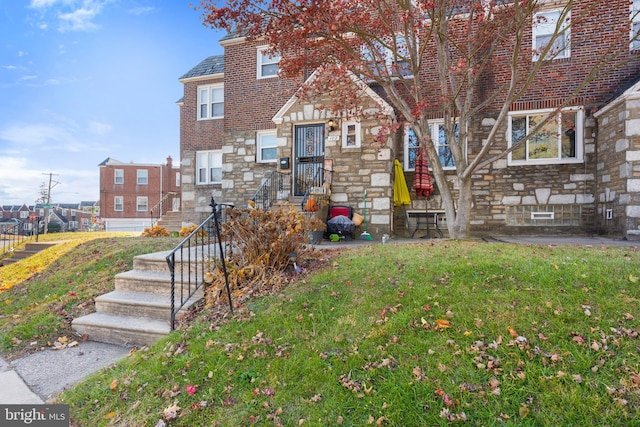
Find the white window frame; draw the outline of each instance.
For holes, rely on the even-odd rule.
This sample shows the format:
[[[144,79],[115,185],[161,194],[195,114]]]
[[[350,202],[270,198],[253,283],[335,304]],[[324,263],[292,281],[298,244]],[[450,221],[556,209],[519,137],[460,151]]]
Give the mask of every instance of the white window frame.
[[[218,83],[216,84],[197,86],[197,120],[205,120],[220,119],[224,118],[224,83]],[[214,104],[222,107],[222,114],[214,114]]]
[[[176,187],[180,187],[181,185],[181,176],[180,172],[177,172],[176,175]]]
[[[540,52],[544,49],[546,45],[539,45],[538,38],[545,36],[552,36],[556,33],[557,23],[557,19],[562,17],[564,9],[561,8],[557,9],[545,9],[535,14],[533,18],[532,29],[532,43],[533,55],[532,59],[534,62],[540,60]],[[556,42],[563,38],[564,42],[564,48],[558,52],[554,52],[552,48],[543,59],[549,60],[569,58],[571,55],[571,30],[570,26],[571,18],[571,11],[568,11],[564,17],[564,21],[558,30],[563,34],[556,37]],[[545,23],[541,16],[547,16],[558,13],[558,17],[554,19],[547,19]]]
[[[256,159],[257,163],[277,163],[277,149],[278,143],[277,138],[277,134],[276,130],[263,130],[261,131],[257,131],[256,136]],[[263,159],[263,149],[276,149],[276,156],[272,159]],[[273,144],[269,144],[264,141],[268,138],[273,138]]]
[[[436,151],[440,152],[441,148],[448,145],[440,142],[440,126],[444,125],[444,119],[436,119],[428,121],[430,135],[432,140],[435,145]],[[404,148],[404,170],[408,172],[415,170],[415,166],[410,168],[410,151],[412,147],[409,146],[410,138],[413,133],[413,129],[407,124],[404,129],[404,140],[403,144]],[[455,164],[450,166],[443,166],[443,170],[455,170]],[[419,143],[414,147],[417,157],[417,149]],[[460,126],[460,122],[456,121],[456,125]],[[417,136],[416,141],[417,143]]]
[[[195,179],[196,185],[200,185],[221,184],[222,180],[222,150],[210,150],[206,151],[200,151],[196,152],[196,175]],[[217,170],[220,169],[220,179],[218,180],[214,179],[213,170]]]
[[[39,215],[40,217],[44,217],[45,213],[45,209],[44,208],[40,208],[39,211]]]
[[[148,185],[148,180],[149,182],[148,175],[148,170],[146,169],[137,169],[137,177],[136,181],[137,185]]]
[[[359,148],[361,147],[361,123],[358,121],[342,121],[342,148],[346,149]],[[350,133],[350,128],[353,128],[353,133]]]
[[[67,216],[67,209],[62,209],[61,211],[61,215],[65,217]]]
[[[148,197],[144,196],[137,196],[136,199],[136,211],[139,212],[147,212],[148,210]]]
[[[640,50],[640,0],[633,0],[630,5],[630,50]]]
[[[73,221],[69,221],[68,226],[69,229],[72,230],[77,230],[79,226],[78,221],[72,220]]]
[[[271,65],[278,64],[281,58],[278,52],[274,53],[270,58],[265,58],[269,55],[266,51],[270,50],[269,46],[261,46],[257,48],[257,79],[262,79],[269,78],[278,77],[279,66],[275,73],[267,74],[263,74],[263,67]]]
[[[25,219],[29,218],[29,213],[30,215],[29,211],[20,211],[20,219]]]
[[[114,184],[124,184],[124,170],[122,169],[114,169]]]
[[[398,57],[394,53],[393,49],[386,47],[379,43],[375,42],[379,51],[374,56],[368,46],[364,45],[362,54],[365,60],[369,60],[370,63],[379,62],[380,68],[383,62],[387,75],[391,76],[404,78],[413,78],[409,61],[398,61]],[[395,34],[395,42],[397,46],[397,51],[404,54],[408,59],[409,55],[406,38],[403,34]],[[407,74],[404,74],[398,70],[394,70],[393,67],[398,63],[403,63],[407,65],[403,68],[407,70]],[[371,72],[377,74],[378,71],[374,69],[372,64]],[[404,52],[401,51],[404,45]],[[380,58],[376,57],[380,54]],[[376,61],[376,59],[380,59],[380,61]]]
[[[525,141],[525,160],[516,159],[514,160],[512,156],[513,152],[509,153],[508,158],[508,166],[557,164],[580,163],[584,163],[584,109],[580,107],[563,108],[561,112],[575,112],[575,157],[562,157],[562,121],[560,113],[555,120],[558,125],[558,134],[557,147],[558,157],[552,158],[528,159],[529,151],[528,146],[531,140]],[[527,117],[535,115],[544,115],[553,113],[556,109],[542,109],[540,110],[531,110],[510,112],[508,118],[507,139],[509,148],[512,146],[512,124],[513,118],[518,118]]]
[[[124,197],[122,196],[114,196],[114,209],[113,207],[114,212],[123,212],[124,210]]]

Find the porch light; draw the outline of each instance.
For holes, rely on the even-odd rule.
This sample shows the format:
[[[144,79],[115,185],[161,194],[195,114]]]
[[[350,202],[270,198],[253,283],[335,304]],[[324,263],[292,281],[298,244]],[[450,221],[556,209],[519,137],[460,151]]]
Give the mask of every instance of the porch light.
[[[329,132],[330,132],[336,129],[336,125],[333,119],[329,119],[329,121],[327,123],[327,127]]]

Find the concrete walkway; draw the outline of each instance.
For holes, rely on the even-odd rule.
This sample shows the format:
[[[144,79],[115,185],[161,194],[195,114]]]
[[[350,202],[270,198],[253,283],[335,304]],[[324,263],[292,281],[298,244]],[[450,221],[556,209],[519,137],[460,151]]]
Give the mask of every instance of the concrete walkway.
[[[129,354],[130,348],[115,345],[89,341],[85,341],[75,347],[58,350],[46,350],[15,360],[9,363],[0,357],[0,404],[35,404],[49,402],[58,394],[91,374],[100,370],[116,362]]]
[[[8,363],[0,357],[0,404],[36,404],[50,401],[58,394],[86,377],[124,358],[131,349],[116,345],[87,341],[76,347],[59,350],[45,350]],[[495,236],[484,240],[488,242],[495,242],[525,244],[600,246],[617,246],[640,247],[640,241],[632,241],[596,236]],[[363,240],[334,243],[325,241],[316,247],[320,249],[340,248],[345,249],[371,244],[381,244],[380,240],[369,241]],[[408,239],[391,239],[388,244],[401,243],[418,243],[428,241],[423,239]]]

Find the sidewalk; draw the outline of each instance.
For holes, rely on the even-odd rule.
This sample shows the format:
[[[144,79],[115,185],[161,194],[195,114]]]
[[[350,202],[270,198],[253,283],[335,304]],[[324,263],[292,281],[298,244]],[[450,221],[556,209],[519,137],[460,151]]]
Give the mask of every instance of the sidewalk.
[[[76,347],[59,350],[45,350],[8,363],[0,357],[0,397],[0,404],[37,404],[47,402],[58,394],[86,377],[123,358],[129,353],[130,349],[116,345],[87,341]],[[640,247],[640,241],[631,241],[595,236],[494,236],[483,240],[490,242],[526,244],[597,246],[617,246]],[[364,245],[381,244],[380,239],[371,241],[356,239],[335,243],[324,240],[320,245],[314,246],[318,249],[346,249],[359,247]],[[429,241],[424,239],[399,238],[389,240],[389,244],[406,243],[419,243]]]
[[[47,402],[58,394],[91,374],[100,370],[125,357],[131,351],[127,347],[90,341],[85,341],[75,347],[58,350],[46,350],[15,360],[9,363],[0,357],[0,385],[0,404],[37,404]]]

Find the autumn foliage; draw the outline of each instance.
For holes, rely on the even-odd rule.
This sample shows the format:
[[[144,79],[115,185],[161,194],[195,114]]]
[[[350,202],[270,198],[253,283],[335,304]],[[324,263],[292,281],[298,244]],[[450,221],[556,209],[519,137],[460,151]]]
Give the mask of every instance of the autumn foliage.
[[[305,227],[308,222],[305,216],[291,206],[283,206],[277,209],[269,211],[250,209],[228,208],[227,219],[221,228],[221,238],[228,246],[226,257],[226,267],[234,304],[248,294],[268,291],[285,283],[284,271],[292,266],[296,259],[302,259],[305,253],[310,250],[306,245],[308,238]],[[204,279],[206,285],[205,298],[209,306],[215,304],[221,297],[226,298],[224,273],[218,259],[211,261]]]

